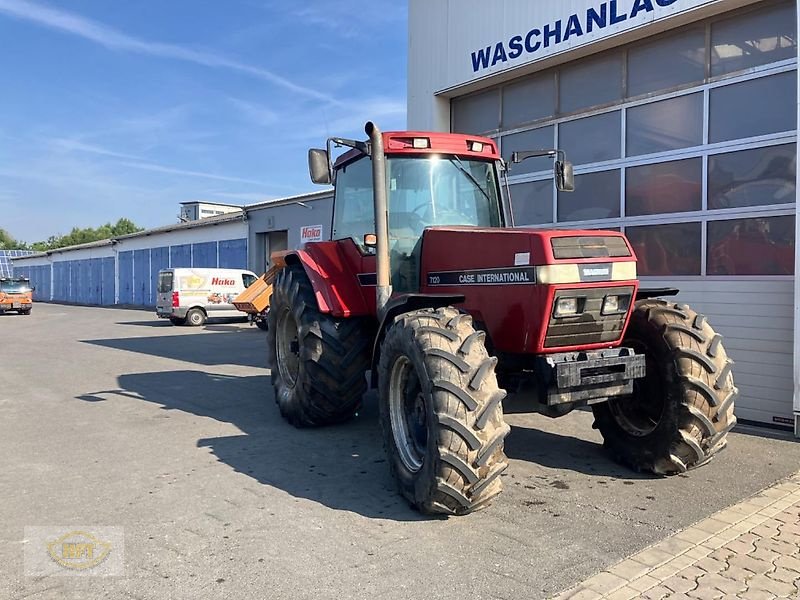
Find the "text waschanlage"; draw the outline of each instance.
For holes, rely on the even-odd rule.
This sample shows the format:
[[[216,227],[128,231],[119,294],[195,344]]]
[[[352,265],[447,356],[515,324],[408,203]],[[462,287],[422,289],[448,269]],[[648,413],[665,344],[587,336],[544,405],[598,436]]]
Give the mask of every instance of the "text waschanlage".
[[[548,48],[621,22],[634,18],[641,13],[654,11],[658,7],[667,7],[674,4],[677,0],[633,0],[631,9],[626,11],[619,0],[610,0],[595,7],[588,8],[585,13],[573,14],[567,18],[532,28],[524,34],[515,35],[506,41],[501,41],[472,52],[471,56],[473,72],[477,72],[520,57],[524,54],[534,54],[544,48]]]

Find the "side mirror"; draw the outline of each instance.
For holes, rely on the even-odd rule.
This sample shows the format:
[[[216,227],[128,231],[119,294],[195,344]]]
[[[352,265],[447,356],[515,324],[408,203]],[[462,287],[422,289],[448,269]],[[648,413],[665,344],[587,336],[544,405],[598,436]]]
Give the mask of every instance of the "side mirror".
[[[308,154],[309,171],[312,182],[317,184],[330,185],[332,180],[328,153],[325,149],[309,149]]]
[[[574,172],[572,163],[566,160],[556,160],[554,167],[555,184],[558,191],[565,192],[570,192],[574,191]]]
[[[364,235],[363,242],[364,247],[368,248],[368,249],[372,250],[376,249],[377,245],[377,235],[373,233],[368,233]]]

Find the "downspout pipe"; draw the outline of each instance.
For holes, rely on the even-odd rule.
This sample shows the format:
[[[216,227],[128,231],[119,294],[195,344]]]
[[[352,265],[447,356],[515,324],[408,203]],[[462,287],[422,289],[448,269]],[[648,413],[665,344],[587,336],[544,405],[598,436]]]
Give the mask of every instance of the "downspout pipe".
[[[366,122],[365,131],[369,138],[372,164],[374,206],[377,242],[376,247],[376,302],[378,318],[382,318],[392,292],[390,270],[388,235],[388,205],[386,179],[386,166],[382,134],[378,127],[372,122]]]

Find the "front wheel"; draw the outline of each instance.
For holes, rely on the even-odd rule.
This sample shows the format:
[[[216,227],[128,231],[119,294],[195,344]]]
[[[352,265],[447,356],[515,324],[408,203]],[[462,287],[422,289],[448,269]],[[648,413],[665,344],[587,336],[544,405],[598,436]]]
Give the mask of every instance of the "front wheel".
[[[19,314],[24,315],[30,315],[31,313],[31,309],[20,310]]]
[[[382,344],[379,367],[380,421],[391,470],[402,494],[414,508],[429,514],[466,514],[485,507],[502,490],[499,476],[509,465],[502,446],[511,428],[504,422],[501,403],[506,393],[498,387],[495,371],[496,359],[489,356],[484,345],[485,333],[473,329],[471,317],[449,307],[416,311],[396,317]]]
[[[734,402],[738,393],[731,371],[733,363],[728,357],[721,342],[722,336],[716,333],[703,315],[697,313],[687,306],[656,299],[638,301],[631,317],[623,344],[646,356],[646,377],[634,381],[634,393],[626,397],[613,398],[602,404],[594,405],[595,425],[603,435],[605,446],[617,460],[639,471],[648,471],[663,475],[677,474],[706,463],[726,445],[728,432],[735,426]]]

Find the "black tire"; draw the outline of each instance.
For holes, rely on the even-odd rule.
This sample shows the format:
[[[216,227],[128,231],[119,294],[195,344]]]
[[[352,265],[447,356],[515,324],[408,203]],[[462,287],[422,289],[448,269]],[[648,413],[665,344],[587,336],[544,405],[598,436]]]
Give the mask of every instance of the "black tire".
[[[198,327],[204,325],[206,321],[206,316],[205,312],[201,309],[197,308],[191,308],[187,313],[185,321],[189,326]]]
[[[186,323],[186,318],[174,317],[169,317],[170,322],[174,325],[179,326],[185,325]]]
[[[259,319],[255,321],[256,326],[263,331],[267,331],[268,329],[268,324],[266,320],[264,319]]]
[[[312,286],[302,266],[290,265],[281,270],[275,281],[268,319],[267,336],[269,352],[268,358],[276,401],[283,417],[297,427],[321,426],[343,422],[353,417],[359,408],[367,386],[365,374],[369,367],[373,326],[364,318],[336,318],[319,311]]]
[[[388,331],[382,344],[379,364],[380,418],[390,468],[402,494],[412,506],[427,514],[466,514],[485,507],[503,489],[499,475],[509,466],[503,450],[504,439],[511,429],[503,419],[501,402],[506,393],[498,387],[495,371],[497,359],[489,356],[484,345],[485,334],[473,328],[471,317],[449,307],[416,311],[398,316]]]
[[[31,309],[25,309],[27,310],[23,310],[19,311],[19,314],[24,315],[30,315],[31,313]]]
[[[646,354],[647,376],[634,382],[634,395],[593,406],[595,425],[603,435],[605,446],[617,460],[639,471],[647,471],[662,475],[673,475],[704,464],[726,445],[728,432],[735,426],[734,402],[738,392],[731,373],[733,362],[728,358],[721,341],[722,337],[713,330],[703,315],[682,304],[676,304],[657,299],[637,301],[623,344]]]

